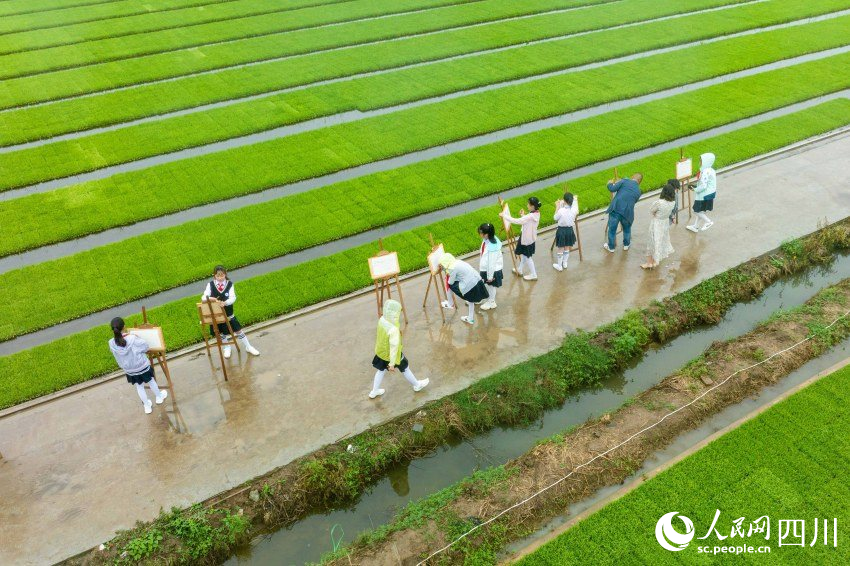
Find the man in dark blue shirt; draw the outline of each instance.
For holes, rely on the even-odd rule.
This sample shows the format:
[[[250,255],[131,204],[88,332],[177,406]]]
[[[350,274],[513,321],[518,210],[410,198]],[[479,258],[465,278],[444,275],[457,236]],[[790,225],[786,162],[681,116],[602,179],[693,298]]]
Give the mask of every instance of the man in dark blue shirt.
[[[636,173],[629,179],[621,179],[615,183],[613,179],[609,180],[607,187],[612,194],[612,199],[607,211],[609,215],[607,230],[608,241],[602,246],[612,254],[616,247],[616,237],[618,225],[622,225],[623,231],[623,244],[624,250],[628,250],[630,245],[631,227],[634,220],[634,208],[641,195],[639,184],[643,181],[641,173]]]

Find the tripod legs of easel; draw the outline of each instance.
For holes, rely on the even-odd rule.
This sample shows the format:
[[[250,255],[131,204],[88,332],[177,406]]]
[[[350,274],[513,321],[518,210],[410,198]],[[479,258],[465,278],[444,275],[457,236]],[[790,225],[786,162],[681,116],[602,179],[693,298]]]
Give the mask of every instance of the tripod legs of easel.
[[[392,278],[388,278],[374,281],[378,314],[379,318],[382,314],[382,310],[384,299],[384,294],[386,291],[387,299],[392,299]],[[402,305],[402,314],[404,318],[405,324],[409,323],[404,303],[399,277],[395,275],[395,284],[399,297],[399,301]]]
[[[445,315],[442,305],[443,298],[441,297],[440,290],[442,286],[440,282],[440,275],[438,274],[431,273],[426,290],[425,296],[423,300],[423,309],[425,308],[432,283],[435,289],[435,294],[439,310],[444,324],[446,322]]]
[[[225,323],[231,339],[228,341],[223,340],[217,324],[211,324],[211,325],[215,339],[215,344],[217,348],[225,381],[227,381],[228,377],[223,350],[223,346],[236,346],[237,351],[241,351],[230,323],[229,318]],[[202,329],[202,334],[204,338],[207,355],[211,357],[211,348],[206,329]]]

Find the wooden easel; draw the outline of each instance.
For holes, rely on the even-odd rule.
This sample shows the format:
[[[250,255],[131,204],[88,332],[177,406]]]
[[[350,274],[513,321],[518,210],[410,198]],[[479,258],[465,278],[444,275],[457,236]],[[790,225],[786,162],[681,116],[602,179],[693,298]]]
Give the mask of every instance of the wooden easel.
[[[228,378],[226,366],[222,348],[224,346],[236,346],[237,351],[241,351],[228,317],[222,305],[217,300],[201,301],[196,304],[202,329],[202,335],[204,339],[207,355],[211,356],[209,339],[208,334],[208,327],[212,328],[216,346],[220,356],[222,371],[226,382]],[[218,326],[220,324],[225,324],[231,338],[228,342],[222,339]]]
[[[512,224],[504,218],[502,218],[502,222],[505,235],[505,241],[507,242],[513,266],[513,273],[518,276],[521,276],[516,260],[515,248],[516,243],[512,228]],[[499,196],[498,201],[501,211],[510,215],[509,204]]]
[[[688,219],[692,218],[692,197],[689,184],[692,177],[692,159],[684,157],[684,151],[680,147],[680,158],[676,165],[676,177],[680,184],[681,204],[676,212],[675,221],[677,225],[679,222],[679,212],[683,209],[687,209],[688,213]]]
[[[439,262],[439,258],[445,253],[443,243],[435,245],[432,234],[429,233],[429,238],[431,250],[427,257],[427,260],[430,274],[423,303],[423,309],[425,308],[432,283],[435,289],[435,296],[437,301],[437,305],[444,323],[445,323],[445,313],[442,307],[443,296],[441,298],[441,287],[445,293],[442,282],[442,268]]]
[[[127,332],[140,335],[145,333],[154,339],[145,340],[149,346],[147,353],[148,358],[151,364],[158,363],[162,371],[166,378],[168,385],[160,388],[173,390],[173,386],[166,358],[166,348],[162,331],[162,328],[149,323],[145,307],[143,305],[141,311],[142,311],[143,323],[133,328],[129,328]],[[143,332],[134,333],[135,329]]]
[[[368,258],[368,264],[375,288],[378,316],[379,318],[382,314],[385,291],[388,299],[392,299],[391,291],[393,280],[394,280],[399,297],[399,301],[402,305],[402,312],[406,325],[408,321],[399,279],[400,269],[397,252],[389,252],[384,249],[382,239],[378,239],[379,251],[375,256]]]

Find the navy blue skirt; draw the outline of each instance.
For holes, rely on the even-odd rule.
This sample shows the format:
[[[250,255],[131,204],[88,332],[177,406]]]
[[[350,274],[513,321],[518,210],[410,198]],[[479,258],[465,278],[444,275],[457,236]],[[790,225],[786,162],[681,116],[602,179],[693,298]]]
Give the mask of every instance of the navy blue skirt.
[[[559,248],[572,248],[576,243],[576,237],[574,229],[571,227],[566,227],[558,226],[555,237],[555,245]]]
[[[127,381],[132,384],[142,384],[150,382],[155,376],[154,371],[152,366],[149,366],[146,370],[141,373],[135,374],[126,374]]]
[[[693,204],[693,211],[697,213],[702,212],[713,211],[713,205],[714,199],[710,200],[696,200]]]
[[[517,243],[515,249],[515,255],[520,256],[532,257],[534,255],[536,247],[536,242],[533,242],[529,245],[524,245],[518,242]]]
[[[380,371],[386,371],[389,367],[389,362],[375,355],[372,362],[373,367]],[[408,367],[409,362],[402,352],[402,358],[397,367],[398,370],[403,373]]]
[[[458,281],[454,283],[449,287],[455,294],[470,303],[479,303],[489,298],[489,294],[486,288],[483,280],[479,280],[477,284],[465,294],[461,294]]]
[[[498,270],[493,273],[493,280],[491,283],[487,283],[487,271],[481,271],[480,274],[486,285],[489,285],[495,288],[501,287],[503,282],[503,270]]]

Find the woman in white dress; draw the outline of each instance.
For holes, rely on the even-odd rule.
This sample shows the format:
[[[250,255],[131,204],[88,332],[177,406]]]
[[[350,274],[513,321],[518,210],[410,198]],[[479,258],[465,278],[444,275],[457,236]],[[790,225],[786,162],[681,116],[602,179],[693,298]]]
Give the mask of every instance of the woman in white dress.
[[[653,269],[665,258],[674,252],[670,239],[670,222],[669,218],[675,205],[675,188],[667,183],[662,189],[659,199],[652,203],[650,210],[651,218],[649,230],[649,242],[647,254],[647,262],[640,266],[644,269]]]

